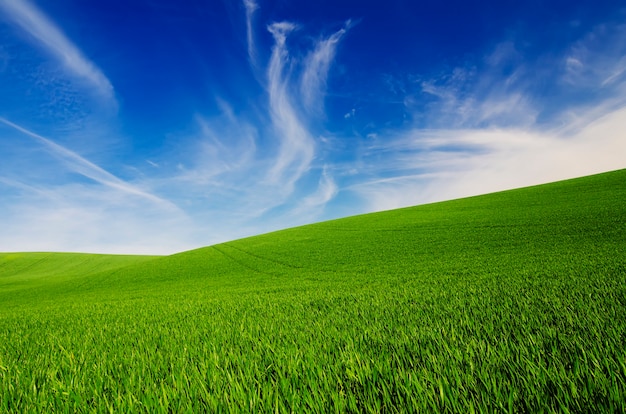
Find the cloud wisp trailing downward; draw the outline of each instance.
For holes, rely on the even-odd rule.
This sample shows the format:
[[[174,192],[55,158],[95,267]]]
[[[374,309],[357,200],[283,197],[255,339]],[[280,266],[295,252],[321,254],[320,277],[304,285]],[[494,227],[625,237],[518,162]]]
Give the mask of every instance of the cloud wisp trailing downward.
[[[0,0],[0,6],[12,22],[31,37],[37,44],[59,60],[67,70],[77,77],[88,82],[100,96],[109,101],[115,101],[113,86],[109,80],[96,65],[87,58],[81,51],[47,16],[28,0]]]
[[[341,39],[347,32],[352,24],[349,19],[343,28],[334,33],[329,37],[318,42],[315,47],[306,58],[305,63],[305,69],[302,77],[300,86],[302,97],[303,105],[308,112],[318,115],[322,114],[324,109],[323,100],[323,96],[326,89],[327,76],[331,65],[335,57],[337,47]]]
[[[271,119],[279,138],[279,145],[278,154],[268,175],[269,181],[273,183],[284,182],[287,188],[291,188],[304,172],[308,170],[315,151],[315,141],[301,120],[294,106],[290,95],[289,72],[286,67],[289,55],[286,43],[288,34],[296,29],[296,25],[288,22],[272,23],[268,28],[275,41],[267,71]]]
[[[306,217],[312,219],[319,213],[322,208],[336,196],[339,190],[337,184],[329,172],[327,166],[324,166],[322,170],[316,191],[303,198],[290,213],[292,215],[299,218]]]
[[[257,53],[254,35],[254,26],[253,21],[255,12],[257,11],[259,7],[255,0],[243,0],[245,10],[246,24],[246,31],[248,51],[248,55],[250,62],[254,67],[257,63]]]
[[[316,141],[310,127],[314,120],[323,110],[323,101],[326,91],[326,80],[339,42],[349,28],[350,21],[341,29],[329,36],[318,41],[302,62],[295,61],[290,54],[287,45],[288,36],[299,28],[295,24],[288,22],[278,22],[267,26],[273,37],[274,43],[267,71],[269,100],[271,120],[279,139],[279,149],[278,154],[268,175],[270,182],[284,181],[287,188],[291,188],[298,179],[308,171],[316,152]],[[293,79],[295,71],[299,76]],[[300,63],[302,67],[297,67],[296,63]]]
[[[333,169],[315,161],[322,151],[323,120],[306,107],[322,105],[326,91],[326,80],[334,59],[336,49],[349,27],[348,23],[335,32],[312,41],[309,47],[302,47],[302,40],[311,41],[304,27],[291,22],[281,21],[266,26],[272,41],[268,46],[268,59],[264,64],[261,58],[263,50],[250,47],[249,51],[255,51],[256,63],[249,59],[250,67],[264,94],[252,112],[238,110],[222,97],[215,97],[219,113],[211,115],[196,111],[191,133],[181,140],[188,143],[181,151],[184,155],[173,174],[149,180],[149,186],[182,201],[180,205],[203,206],[194,216],[199,220],[206,220],[205,234],[208,242],[221,242],[233,237],[240,237],[291,225],[303,224],[319,217],[327,204],[338,194],[338,186],[333,176]],[[246,22],[250,22],[251,14],[258,9],[257,3],[244,2]],[[158,165],[167,164],[156,159]]]
[[[198,223],[204,238],[198,245],[204,245],[305,223],[320,217],[325,207],[339,192],[332,168],[316,162],[320,147],[324,145],[319,138],[324,129],[320,118],[308,111],[304,102],[304,91],[309,94],[309,102],[323,104],[326,91],[326,80],[334,59],[335,50],[348,29],[349,23],[335,32],[312,41],[308,47],[302,45],[311,41],[304,27],[290,22],[281,21],[266,25],[271,43],[256,42],[250,31],[249,45],[249,67],[263,94],[250,110],[242,110],[221,96],[214,96],[217,111],[210,115],[198,109],[192,114],[193,123],[187,130],[179,134],[177,152],[181,155],[176,164],[168,163],[167,159],[151,159],[145,180],[146,186],[177,201]],[[245,7],[247,27],[252,28],[251,18],[258,8],[257,2],[242,2]],[[267,51],[267,61],[261,60]],[[268,49],[261,49],[262,43]]]

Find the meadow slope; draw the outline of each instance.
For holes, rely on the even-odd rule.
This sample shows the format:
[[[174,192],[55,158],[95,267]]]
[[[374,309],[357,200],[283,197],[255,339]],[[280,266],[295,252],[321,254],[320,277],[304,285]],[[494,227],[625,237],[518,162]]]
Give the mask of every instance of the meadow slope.
[[[164,257],[87,255],[52,253],[0,253],[0,412],[94,411],[185,412],[280,412],[545,411],[549,412],[626,411],[626,169],[551,184],[325,222],[276,232]]]

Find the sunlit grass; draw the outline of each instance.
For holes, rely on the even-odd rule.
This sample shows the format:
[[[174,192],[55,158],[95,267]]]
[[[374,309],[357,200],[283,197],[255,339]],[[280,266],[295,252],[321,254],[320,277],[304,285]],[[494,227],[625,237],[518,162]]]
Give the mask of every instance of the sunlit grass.
[[[52,254],[0,254],[0,412],[104,411],[181,412],[215,411],[238,412],[381,412],[441,411],[568,412],[626,411],[626,170],[554,184],[332,221],[245,239],[167,257],[147,257]]]

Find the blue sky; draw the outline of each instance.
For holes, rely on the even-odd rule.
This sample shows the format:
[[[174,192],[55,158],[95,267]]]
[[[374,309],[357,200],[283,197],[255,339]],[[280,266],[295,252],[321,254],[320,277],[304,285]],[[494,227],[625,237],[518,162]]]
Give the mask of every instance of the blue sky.
[[[0,0],[0,251],[64,251],[165,254],[311,222],[542,183],[626,167],[626,5],[620,1],[368,1],[167,0]]]

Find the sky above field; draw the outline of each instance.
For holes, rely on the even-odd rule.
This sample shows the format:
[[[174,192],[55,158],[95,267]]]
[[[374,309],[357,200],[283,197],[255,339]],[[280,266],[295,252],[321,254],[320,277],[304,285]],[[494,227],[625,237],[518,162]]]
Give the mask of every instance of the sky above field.
[[[626,4],[621,1],[391,1],[189,0],[0,0],[0,251],[73,251],[127,253],[170,253],[311,222],[542,183],[626,167]]]

